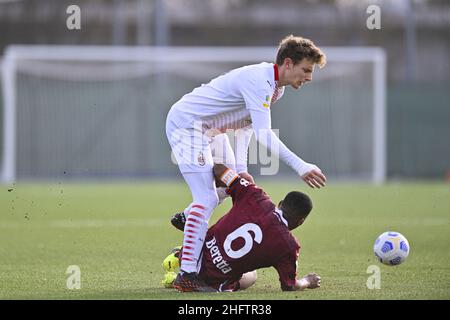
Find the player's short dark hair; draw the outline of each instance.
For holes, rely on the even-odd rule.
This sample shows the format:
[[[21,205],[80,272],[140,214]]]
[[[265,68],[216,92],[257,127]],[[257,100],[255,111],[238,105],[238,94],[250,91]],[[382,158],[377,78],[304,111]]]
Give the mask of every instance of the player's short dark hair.
[[[290,58],[295,65],[305,59],[312,61],[314,64],[318,64],[321,69],[326,63],[326,56],[311,40],[304,38],[290,35],[281,40],[278,50],[276,60],[277,65],[281,66],[286,58]]]
[[[311,211],[313,207],[312,202],[309,196],[301,192],[297,191],[293,191],[288,193],[282,201],[281,206],[284,214],[286,218],[299,219],[307,217]]]

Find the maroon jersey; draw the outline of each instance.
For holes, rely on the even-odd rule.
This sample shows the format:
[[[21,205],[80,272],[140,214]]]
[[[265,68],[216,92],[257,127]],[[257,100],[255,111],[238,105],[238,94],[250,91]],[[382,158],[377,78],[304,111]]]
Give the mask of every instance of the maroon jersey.
[[[293,290],[296,279],[296,264],[300,247],[298,243],[283,220],[281,213],[263,190],[243,179],[237,179],[230,188],[233,204],[233,208],[208,230],[202,252],[202,263],[200,275],[209,285],[222,289],[227,288],[238,289],[237,283],[244,273],[260,268],[274,266],[278,272],[282,290]]]

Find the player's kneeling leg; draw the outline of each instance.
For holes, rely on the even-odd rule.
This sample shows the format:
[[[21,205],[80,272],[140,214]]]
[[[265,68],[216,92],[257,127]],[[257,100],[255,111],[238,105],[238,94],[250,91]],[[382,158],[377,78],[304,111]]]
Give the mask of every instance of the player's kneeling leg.
[[[254,284],[256,282],[257,278],[257,273],[255,269],[254,271],[248,272],[244,274],[243,275],[239,281],[240,286],[240,290],[244,290],[248,288]]]

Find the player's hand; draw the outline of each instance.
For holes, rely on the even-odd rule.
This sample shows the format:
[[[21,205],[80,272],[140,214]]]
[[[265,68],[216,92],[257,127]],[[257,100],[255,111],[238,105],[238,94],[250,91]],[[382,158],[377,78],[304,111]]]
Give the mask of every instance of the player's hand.
[[[244,179],[248,181],[253,184],[255,183],[253,178],[249,173],[245,172],[241,172],[240,174],[239,172],[239,176]]]
[[[302,176],[302,180],[312,188],[320,188],[325,186],[326,182],[327,181],[325,176],[318,167],[314,165],[312,170],[309,171]]]
[[[308,284],[307,288],[312,289],[320,287],[321,284],[321,280],[320,276],[315,273],[310,273],[303,278],[308,281],[309,285]]]

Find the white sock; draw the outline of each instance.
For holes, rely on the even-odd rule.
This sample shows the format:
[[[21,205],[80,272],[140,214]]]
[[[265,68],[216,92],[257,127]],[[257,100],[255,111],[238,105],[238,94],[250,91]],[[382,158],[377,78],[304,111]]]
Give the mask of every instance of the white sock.
[[[207,172],[199,172],[183,173],[183,176],[191,191],[193,200],[190,208],[189,213],[186,217],[186,222],[184,230],[183,250],[180,269],[186,272],[197,272],[198,264],[200,258],[208,227],[208,222],[213,211],[218,204],[218,199],[212,169]]]
[[[183,250],[180,269],[186,272],[197,272],[197,266],[199,257],[200,257],[208,227],[208,222],[206,219],[207,214],[205,209],[202,205],[193,204],[187,217],[184,232]]]

